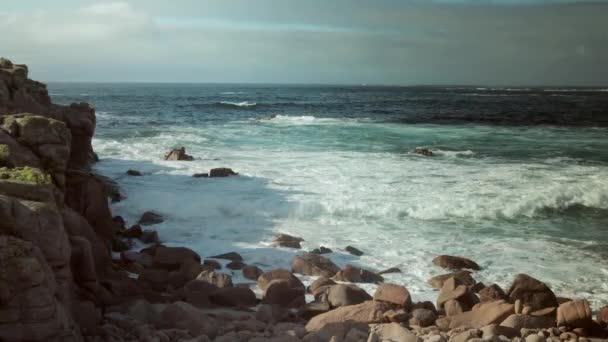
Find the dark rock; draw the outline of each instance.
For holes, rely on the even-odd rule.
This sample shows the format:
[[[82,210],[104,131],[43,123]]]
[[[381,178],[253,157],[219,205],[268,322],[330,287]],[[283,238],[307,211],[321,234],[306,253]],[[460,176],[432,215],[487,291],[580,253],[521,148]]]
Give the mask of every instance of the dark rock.
[[[244,307],[249,307],[257,305],[257,300],[255,294],[251,289],[242,287],[224,287],[218,289],[212,293],[211,293],[209,297],[212,303],[223,306]]]
[[[114,216],[113,218],[113,222],[121,229],[123,229],[126,227],[126,223],[122,216]]]
[[[228,252],[230,253],[226,253],[209,257],[209,258],[218,259],[223,259],[233,261],[242,261],[244,260],[241,255],[235,252]]]
[[[320,246],[320,247],[313,250],[309,253],[318,254],[328,254],[333,252],[332,250],[323,246]]]
[[[307,321],[316,316],[327,312],[331,310],[330,304],[327,302],[313,302],[307,304],[299,309],[297,315],[303,319]]]
[[[316,297],[317,297],[317,290],[321,288],[321,287],[325,287],[330,285],[334,285],[337,283],[336,282],[326,277],[321,276],[317,279],[309,286],[308,291]]]
[[[446,269],[455,270],[466,269],[479,270],[482,268],[478,264],[471,260],[463,257],[445,255],[441,255],[433,259],[433,263],[438,266]]]
[[[132,176],[143,176],[143,175],[140,171],[129,169],[126,173],[127,175]]]
[[[515,278],[507,294],[512,303],[519,299],[524,306],[529,306],[534,311],[550,307],[558,307],[559,305],[556,296],[546,284],[536,279],[524,274],[518,274]]]
[[[414,155],[415,154],[417,154],[429,157],[433,157],[433,153],[430,149],[426,148],[418,147],[413,150]]]
[[[200,263],[201,260],[199,255],[195,252],[190,249],[183,247],[167,247],[163,246],[156,249],[154,255],[154,263],[155,267],[171,270],[179,269],[182,264],[186,262],[194,261]]]
[[[222,268],[221,264],[218,261],[214,260],[206,259],[205,261],[204,259],[203,265],[206,266],[210,267],[212,269],[218,270]]]
[[[275,269],[264,273],[258,277],[257,282],[259,288],[263,291],[265,291],[271,281],[278,279],[284,279],[289,281],[290,287],[295,288],[300,288],[304,289],[304,286],[300,280],[296,277],[289,271],[285,269]]]
[[[290,248],[301,249],[301,242],[304,241],[303,239],[298,237],[292,236],[287,234],[279,233],[273,238],[272,245],[276,247],[286,247]]]
[[[207,173],[197,173],[192,175],[193,178],[205,178],[209,177],[209,174]]]
[[[471,286],[475,285],[476,281],[471,277],[471,271],[463,270],[452,273],[439,275],[431,278],[427,281],[433,288],[440,289],[442,288],[445,281],[450,278],[454,278],[458,279],[460,283],[464,285]]]
[[[139,238],[139,240],[143,242],[144,243],[159,243],[159,239],[158,234],[156,231],[150,230],[144,230]]]
[[[411,325],[416,325],[422,327],[426,327],[434,325],[437,317],[434,311],[427,309],[416,309],[412,311],[411,316],[409,323]]]
[[[305,304],[305,295],[303,287],[292,287],[290,281],[283,279],[277,279],[270,282],[264,292],[262,303],[278,305],[288,308],[299,308]]]
[[[604,327],[608,326],[608,306],[603,306],[597,313],[596,320],[600,325]]]
[[[557,310],[557,326],[567,326],[571,328],[590,328],[593,324],[592,315],[589,303],[584,299],[577,299],[560,305]]]
[[[182,148],[174,149],[166,153],[164,158],[165,160],[182,161],[191,161],[195,159],[191,156],[186,154],[185,147],[180,147]]]
[[[158,291],[165,291],[167,287],[169,279],[169,274],[167,270],[159,269],[155,269],[149,268],[151,269],[145,269],[140,272],[138,280],[149,284],[153,290]]]
[[[138,224],[143,225],[152,225],[161,223],[165,220],[164,219],[161,215],[150,211],[148,211],[143,214],[138,223]]]
[[[259,267],[250,265],[245,265],[242,269],[242,273],[244,278],[251,280],[257,280],[263,273],[263,272]]]
[[[218,287],[218,288],[231,287],[233,286],[232,279],[230,275],[218,272],[208,270],[204,270],[197,276],[196,280],[203,280],[208,282]]]
[[[243,262],[239,261],[232,261],[226,265],[227,268],[233,270],[239,270],[244,269],[242,268],[246,266]]]
[[[141,238],[143,234],[143,231],[140,225],[137,224],[132,226],[131,227],[123,232],[122,233],[123,236],[129,238]]]
[[[480,301],[483,302],[488,302],[498,300],[505,300],[508,298],[505,293],[500,286],[494,284],[487,287],[486,287],[480,291],[479,292]]]
[[[218,287],[206,281],[202,280],[193,280],[184,285],[184,295],[186,302],[187,302],[197,307],[209,307],[211,304],[209,296],[218,289]]]
[[[115,252],[121,252],[126,251],[130,249],[130,247],[129,243],[117,237],[114,237],[112,240],[112,251]]]
[[[378,273],[380,275],[394,273],[402,273],[401,269],[396,267],[393,267],[382,271]]]
[[[306,253],[301,255],[294,257],[292,264],[292,270],[294,273],[298,273],[306,275],[331,277],[336,274],[340,269],[329,259],[317,254]]]
[[[357,283],[379,283],[385,280],[382,276],[370,271],[359,268],[352,265],[346,265],[343,269],[337,272],[332,278],[333,280],[338,281]]]
[[[209,177],[224,177],[235,176],[239,174],[235,172],[232,169],[228,168],[213,168],[215,169],[211,169],[209,173]]]
[[[351,254],[357,256],[362,256],[364,253],[358,249],[354,247],[349,245],[344,249]]]
[[[362,289],[355,285],[351,284],[336,284],[329,287],[326,294],[326,299],[330,304],[332,308],[359,304],[372,299],[370,295]]]

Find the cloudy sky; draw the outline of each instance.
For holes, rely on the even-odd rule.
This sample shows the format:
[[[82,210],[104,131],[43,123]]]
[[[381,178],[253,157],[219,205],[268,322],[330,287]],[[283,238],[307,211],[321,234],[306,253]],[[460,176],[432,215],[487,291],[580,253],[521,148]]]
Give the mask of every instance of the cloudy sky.
[[[520,0],[368,0],[132,0],[128,1],[80,0],[0,0],[0,54],[20,63],[29,64],[34,78],[44,81],[151,81],[174,82],[221,82],[391,84],[584,85],[606,85],[608,81],[608,1]]]

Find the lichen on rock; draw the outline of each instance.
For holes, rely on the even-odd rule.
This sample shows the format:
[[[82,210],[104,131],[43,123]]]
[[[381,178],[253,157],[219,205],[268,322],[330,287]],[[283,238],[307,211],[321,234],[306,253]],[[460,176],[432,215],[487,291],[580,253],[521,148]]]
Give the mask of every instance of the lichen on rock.
[[[14,168],[10,169],[11,168],[4,167],[0,168],[0,179],[4,180],[36,184],[51,184],[52,181],[50,176],[39,169],[25,166],[27,167]]]

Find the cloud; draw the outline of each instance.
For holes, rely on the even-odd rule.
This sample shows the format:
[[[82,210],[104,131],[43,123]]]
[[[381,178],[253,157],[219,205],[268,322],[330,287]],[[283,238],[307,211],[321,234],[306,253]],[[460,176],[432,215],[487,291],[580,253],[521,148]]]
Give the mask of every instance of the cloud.
[[[539,2],[524,6],[502,2],[498,5],[485,2],[457,3],[377,1],[373,2],[336,0],[331,2],[314,0],[304,2],[263,0],[255,1],[180,0],[179,6],[165,1],[134,0],[130,1],[95,1],[71,7],[60,1],[58,7],[0,13],[1,52],[19,62],[27,63],[45,80],[152,81],[364,83],[413,84],[429,83],[474,84],[600,84],[608,78],[608,70],[604,62],[608,57],[608,4],[594,3],[547,5]]]

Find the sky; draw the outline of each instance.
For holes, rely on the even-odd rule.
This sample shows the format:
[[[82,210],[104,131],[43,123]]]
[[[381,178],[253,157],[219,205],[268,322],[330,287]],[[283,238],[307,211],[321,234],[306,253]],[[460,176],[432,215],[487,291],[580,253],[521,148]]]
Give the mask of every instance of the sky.
[[[170,0],[52,0],[0,0],[0,55],[19,63],[28,64],[33,78],[43,81],[147,82],[195,82],[425,85],[440,84],[484,85],[553,85],[606,86],[608,82],[608,1],[527,0]]]

